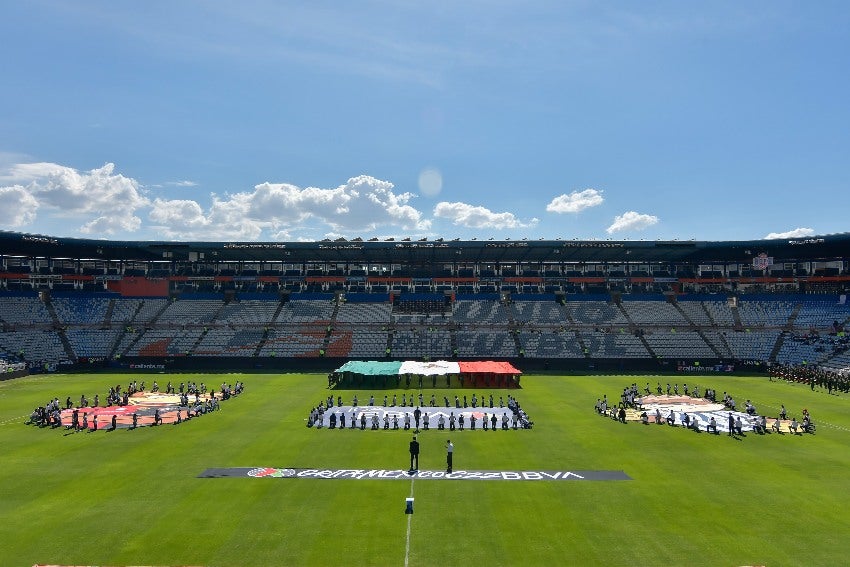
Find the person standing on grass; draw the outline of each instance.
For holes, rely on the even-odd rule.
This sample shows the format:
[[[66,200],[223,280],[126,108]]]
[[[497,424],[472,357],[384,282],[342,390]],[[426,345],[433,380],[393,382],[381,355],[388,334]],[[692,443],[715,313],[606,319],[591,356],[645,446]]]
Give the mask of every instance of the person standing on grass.
[[[453,452],[454,446],[450,439],[448,439],[446,444],[447,458],[446,456],[447,462],[447,473],[452,473],[453,465]]]
[[[420,448],[418,440],[416,435],[414,435],[409,445],[410,461],[410,471],[418,470],[419,466],[419,456]]]

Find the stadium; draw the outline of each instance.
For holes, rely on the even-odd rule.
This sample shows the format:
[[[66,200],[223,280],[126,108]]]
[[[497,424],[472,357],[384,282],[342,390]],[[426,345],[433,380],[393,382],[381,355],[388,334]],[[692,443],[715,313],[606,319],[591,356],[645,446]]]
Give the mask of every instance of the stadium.
[[[521,362],[526,370],[674,370],[812,363],[839,372],[850,365],[842,330],[850,315],[845,293],[850,283],[848,234],[775,241],[710,242],[561,241],[327,240],[319,242],[112,242],[4,232],[0,236],[0,283],[2,294],[0,349],[34,373],[49,368],[137,367],[150,364],[158,368],[305,369],[328,371],[348,360],[479,360],[491,358]]]
[[[844,550],[825,535],[842,525],[846,496],[837,488],[850,461],[844,378],[850,359],[844,328],[850,321],[846,292],[850,278],[849,235],[735,242],[550,240],[531,241],[327,240],[316,242],[138,242],[76,239],[7,232],[0,234],[0,347],[3,359],[2,438],[7,457],[2,476],[5,554],[19,564],[302,565],[344,560],[361,565],[510,564],[783,564],[840,562]],[[724,425],[730,396],[776,425],[772,432]],[[30,416],[40,427],[22,427],[29,408],[68,398],[59,422]],[[424,469],[406,462],[414,406],[426,410],[422,430],[415,416]],[[215,390],[245,392],[211,408],[205,383]],[[656,387],[663,415],[640,424]],[[162,400],[165,428],[158,427],[152,411],[167,383],[172,398]],[[781,411],[793,420],[814,415],[819,428],[791,429]],[[447,435],[456,446],[455,467],[443,471]],[[603,395],[626,412],[592,411]],[[693,416],[694,434],[676,422],[680,410]],[[709,434],[708,415],[724,422],[717,436]],[[77,424],[77,411],[103,425]],[[119,401],[122,383],[134,401]]]

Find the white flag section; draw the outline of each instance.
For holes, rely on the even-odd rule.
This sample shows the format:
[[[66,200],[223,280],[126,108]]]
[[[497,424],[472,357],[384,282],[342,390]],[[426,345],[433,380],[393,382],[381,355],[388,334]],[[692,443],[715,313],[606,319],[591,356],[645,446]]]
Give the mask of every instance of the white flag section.
[[[399,374],[408,374],[428,376],[439,375],[456,374],[460,374],[460,365],[456,362],[441,360],[428,362],[414,361],[403,361],[399,370]]]

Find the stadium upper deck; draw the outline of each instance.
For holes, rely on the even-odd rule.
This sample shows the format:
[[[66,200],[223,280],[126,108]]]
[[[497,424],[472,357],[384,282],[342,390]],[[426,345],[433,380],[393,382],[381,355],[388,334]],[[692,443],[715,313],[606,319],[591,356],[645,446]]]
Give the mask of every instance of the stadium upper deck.
[[[313,242],[210,242],[110,241],[0,232],[0,286],[10,289],[107,289],[108,283],[125,277],[152,278],[169,282],[163,295],[188,285],[200,290],[275,291],[282,288],[292,291],[458,291],[462,293],[500,292],[503,286],[514,292],[593,292],[810,291],[843,292],[850,281],[850,233],[791,239],[716,242],[680,241],[485,240],[481,241],[342,239]]]

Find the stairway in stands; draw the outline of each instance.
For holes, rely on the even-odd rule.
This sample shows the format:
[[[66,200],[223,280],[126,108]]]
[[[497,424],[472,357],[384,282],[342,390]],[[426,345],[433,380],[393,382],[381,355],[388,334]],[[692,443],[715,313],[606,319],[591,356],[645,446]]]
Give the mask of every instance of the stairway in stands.
[[[258,357],[260,354],[268,339],[269,333],[269,328],[267,325],[264,329],[263,335],[255,348],[253,352],[253,357]]]
[[[786,325],[784,327],[784,331],[793,331],[794,325],[803,307],[803,303],[797,303],[794,307],[791,313],[788,318]]]
[[[743,330],[743,324],[737,304],[737,303],[730,306],[730,310],[733,316],[734,321],[736,330]]]
[[[672,303],[679,313],[682,315],[689,325],[710,349],[719,360],[725,358],[716,347],[708,338],[703,331],[688,315],[681,307],[677,301]],[[707,313],[709,313],[701,301],[700,304]]]
[[[387,334],[386,351],[387,352],[391,353],[393,339],[394,333],[394,328],[390,327]]]
[[[791,332],[786,331],[781,333],[780,333],[772,349],[768,359],[771,363],[775,363],[784,343],[786,338]]]
[[[117,336],[108,356],[110,360],[116,357],[118,348],[129,331],[131,324],[127,324]],[[136,319],[144,304],[144,299],[138,302],[135,310],[129,320],[130,323]],[[114,308],[114,299],[110,301],[110,306],[108,314],[108,324],[111,324],[111,319]],[[137,335],[135,340],[139,340]]]
[[[333,335],[335,328],[340,305],[340,301],[334,301],[334,306],[322,345],[321,352],[326,353],[328,352],[331,342],[331,338]]]
[[[520,329],[516,321],[515,315],[517,314],[511,302],[503,303],[503,305],[508,316],[508,321],[509,331],[515,346],[515,351],[519,357],[524,357],[525,354],[519,337]]]
[[[451,324],[449,328],[450,338],[450,345],[452,356],[452,358],[458,358],[459,351],[457,337],[457,329],[455,325]]]
[[[258,357],[265,346],[268,340],[270,332],[270,327],[278,318],[285,305],[286,301],[283,300],[279,301],[276,309],[270,320],[265,326],[263,334],[261,338],[253,352],[253,357]]]
[[[137,333],[134,338],[123,351],[119,353],[113,352],[111,358],[117,355],[124,356],[128,351],[129,353],[145,334],[144,330],[140,331],[137,329],[133,332]],[[171,302],[165,302],[163,306],[156,312],[149,322],[153,327],[161,316],[169,306]],[[132,318],[130,321],[134,323],[136,318],[143,308],[145,301],[141,300]],[[120,345],[120,341],[116,343],[116,349]]]
[[[587,345],[584,341],[580,331],[574,330],[575,336],[582,350],[581,351],[585,359],[589,359],[593,357],[592,356]]]
[[[519,356],[524,356],[524,353],[521,342],[519,338],[519,330],[513,328],[509,331],[514,342],[516,351]]]
[[[573,331],[575,339],[580,346],[581,350],[585,359],[590,359],[592,356],[587,345],[584,341],[580,331],[577,329]],[[576,326],[576,322],[565,302],[561,306],[567,322],[572,326]]]
[[[48,293],[43,298],[43,302],[47,310],[51,317],[54,326],[57,330],[57,334],[63,346],[65,353],[69,360],[76,361],[76,355],[70,342],[65,334],[64,325],[59,319]]]
[[[106,312],[104,318],[104,323],[106,326],[110,326],[112,317],[114,311],[115,303],[115,298],[110,298],[108,304]]]
[[[735,355],[730,346],[723,332],[719,332],[721,333],[717,333],[717,335],[720,341],[723,345],[725,347],[726,351],[730,353],[730,356],[734,358]]]
[[[803,303],[796,303],[783,328],[783,332],[780,333],[774,345],[768,358],[769,362],[775,363],[780,352],[785,342],[786,338],[792,334],[795,322],[803,307]]]
[[[202,332],[192,345],[190,349],[188,349],[187,354],[193,354],[207,334],[208,334],[209,330],[205,325]]]

